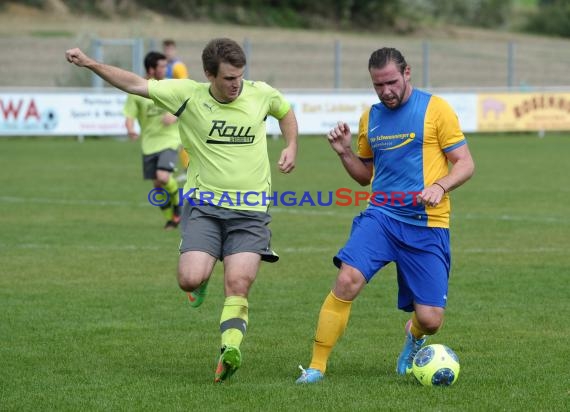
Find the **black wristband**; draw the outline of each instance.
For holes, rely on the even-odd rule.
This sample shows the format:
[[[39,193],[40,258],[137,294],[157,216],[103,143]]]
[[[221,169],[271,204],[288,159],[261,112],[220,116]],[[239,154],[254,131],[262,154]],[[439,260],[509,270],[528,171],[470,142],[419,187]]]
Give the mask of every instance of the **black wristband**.
[[[440,184],[436,182],[432,183],[435,185],[437,185],[443,189],[444,193],[447,193],[447,190]]]

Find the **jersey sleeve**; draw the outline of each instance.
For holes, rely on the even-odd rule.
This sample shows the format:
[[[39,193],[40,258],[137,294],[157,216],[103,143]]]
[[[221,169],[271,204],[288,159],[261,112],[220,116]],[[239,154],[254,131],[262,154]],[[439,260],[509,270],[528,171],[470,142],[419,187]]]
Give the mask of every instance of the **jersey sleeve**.
[[[373,159],[373,153],[369,143],[368,136],[368,128],[370,109],[367,109],[361,116],[359,123],[359,129],[357,143],[357,156],[362,159]]]
[[[435,111],[437,114],[436,122],[438,139],[440,146],[444,152],[448,152],[466,143],[465,137],[460,127],[459,120],[455,112],[448,102],[441,98],[436,96],[432,96]]]
[[[269,108],[269,114],[279,120],[283,118],[287,114],[291,108],[291,105],[278,90],[274,89],[269,86],[266,86],[270,89]]]
[[[195,91],[197,84],[195,81],[187,79],[184,80],[180,79],[159,80],[149,79],[148,84],[149,96],[158,106],[173,114],[177,113],[189,98],[191,98]]]
[[[181,62],[178,62],[174,64],[172,72],[172,75],[174,79],[186,79],[189,77],[187,68],[185,64]]]
[[[136,103],[136,99],[134,95],[128,94],[127,99],[123,108],[123,113],[125,117],[133,119],[137,118],[138,114],[138,106]]]

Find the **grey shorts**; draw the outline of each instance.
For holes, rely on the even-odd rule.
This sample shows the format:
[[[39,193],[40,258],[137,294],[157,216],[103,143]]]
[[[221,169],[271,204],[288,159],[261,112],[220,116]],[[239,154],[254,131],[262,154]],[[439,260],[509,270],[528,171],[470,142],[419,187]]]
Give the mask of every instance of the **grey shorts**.
[[[148,155],[143,155],[143,176],[145,180],[156,179],[156,170],[163,170],[171,172],[175,170],[178,159],[178,151],[171,149],[167,149],[162,151]]]
[[[262,261],[275,262],[280,258],[270,247],[271,232],[268,226],[271,221],[271,216],[263,212],[233,210],[210,205],[193,206],[189,202],[185,202],[182,213],[180,226],[182,239],[180,245],[180,254],[190,251],[203,251],[220,260],[229,255],[242,252],[251,252],[260,254]]]

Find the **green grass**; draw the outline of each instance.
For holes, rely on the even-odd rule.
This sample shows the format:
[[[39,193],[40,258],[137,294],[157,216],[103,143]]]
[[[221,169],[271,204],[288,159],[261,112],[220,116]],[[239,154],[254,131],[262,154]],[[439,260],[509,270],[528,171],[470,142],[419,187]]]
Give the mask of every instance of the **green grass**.
[[[31,37],[47,38],[51,37],[62,38],[70,38],[74,37],[74,33],[70,31],[66,30],[34,30],[30,32]]]
[[[569,135],[548,135],[543,140],[531,135],[501,136],[473,136],[469,143],[477,164],[476,177],[454,193],[452,234],[453,266],[445,328],[430,342],[447,344],[459,354],[462,370],[458,383],[450,388],[423,388],[412,379],[395,376],[395,361],[403,339],[402,328],[407,316],[396,309],[396,284],[393,264],[380,273],[355,302],[348,330],[333,352],[325,382],[311,387],[296,387],[297,364],[308,365],[317,312],[336,275],[330,259],[346,239],[356,207],[274,208],[272,225],[274,246],[282,258],[278,264],[264,264],[250,295],[250,326],[242,347],[245,362],[230,384],[216,387],[212,382],[219,342],[218,323],[223,300],[221,267],[216,268],[205,303],[198,310],[189,309],[175,279],[179,234],[162,232],[162,216],[145,201],[150,185],[141,180],[138,146],[130,143],[96,138],[81,144],[68,139],[0,139],[0,162],[4,171],[0,176],[0,410],[301,410],[308,409],[335,410],[569,410],[568,370],[570,234],[568,172]],[[274,185],[277,191],[329,191],[339,187],[360,188],[349,179],[324,139],[302,137],[297,170],[287,177],[274,171]],[[269,140],[270,156],[275,164],[282,142]]]

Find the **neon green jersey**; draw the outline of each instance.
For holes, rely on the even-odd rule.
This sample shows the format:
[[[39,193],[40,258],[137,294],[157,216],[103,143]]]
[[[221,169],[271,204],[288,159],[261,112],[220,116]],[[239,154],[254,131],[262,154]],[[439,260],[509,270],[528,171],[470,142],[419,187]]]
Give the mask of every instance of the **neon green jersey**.
[[[160,106],[179,117],[179,125],[182,144],[188,152],[191,160],[184,192],[188,193],[191,189],[196,189],[193,197],[200,198],[202,193],[208,198],[212,196],[211,204],[229,209],[266,211],[268,204],[261,201],[261,195],[271,194],[271,180],[266,138],[266,122],[267,114],[281,120],[289,110],[291,106],[278,91],[263,82],[243,81],[242,90],[238,98],[229,103],[221,103],[214,99],[209,91],[210,84],[186,79],[182,80],[149,80],[149,96]],[[242,195],[248,192],[254,192],[255,201],[243,202]]]
[[[140,136],[141,140],[142,152],[146,155],[156,153],[168,149],[172,149],[176,150],[180,144],[180,140],[177,122],[170,125],[164,125],[162,119],[167,112],[162,108],[158,106],[151,100],[135,95],[128,95],[123,111],[124,115],[129,118],[136,119],[139,123],[141,130]]]

